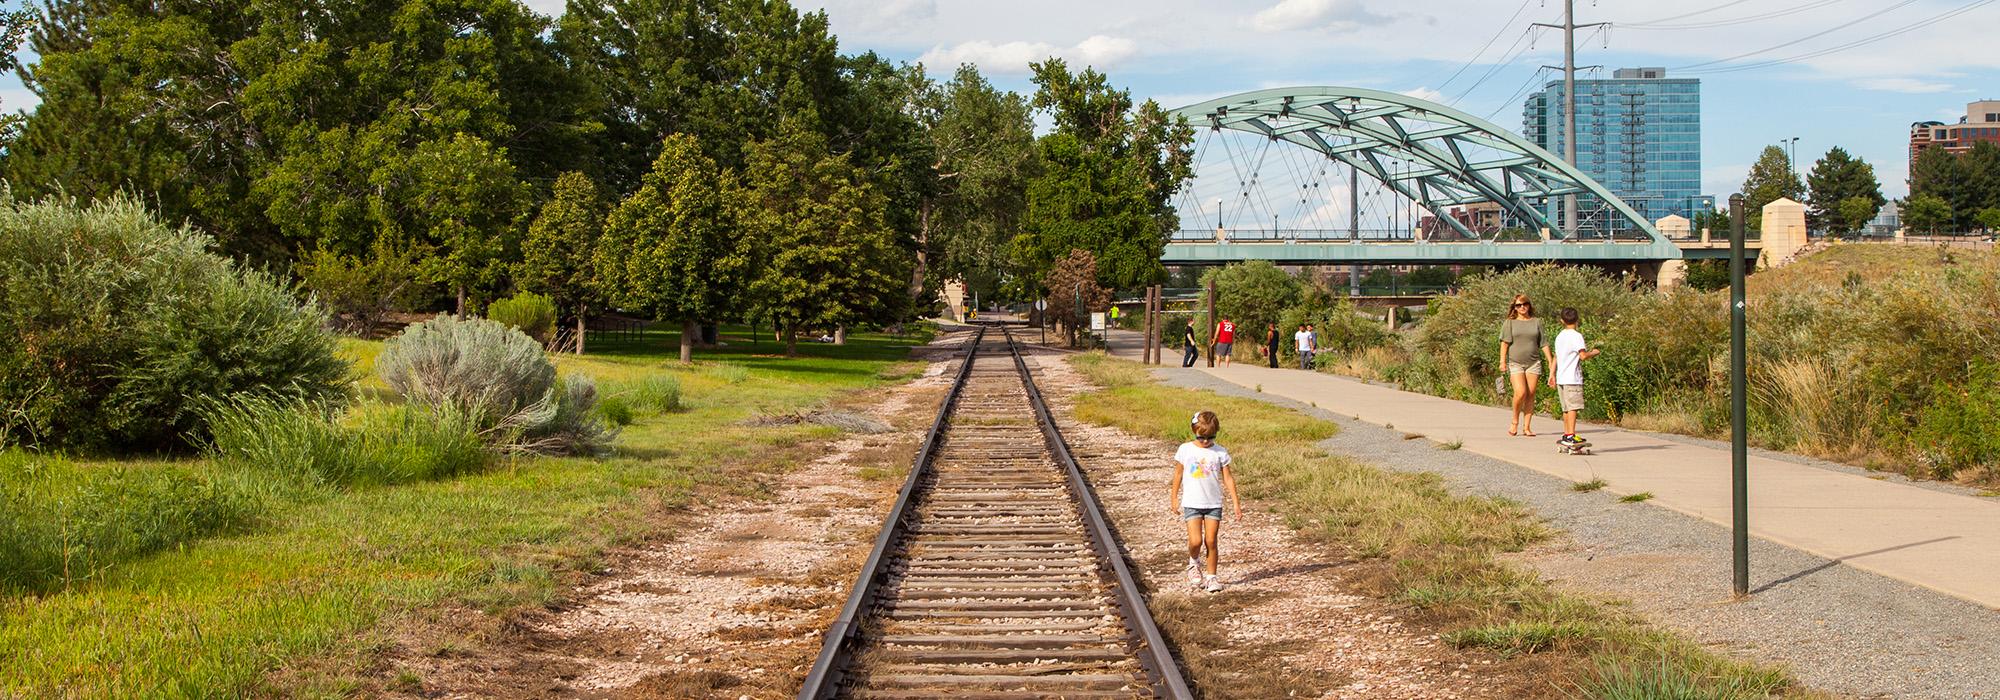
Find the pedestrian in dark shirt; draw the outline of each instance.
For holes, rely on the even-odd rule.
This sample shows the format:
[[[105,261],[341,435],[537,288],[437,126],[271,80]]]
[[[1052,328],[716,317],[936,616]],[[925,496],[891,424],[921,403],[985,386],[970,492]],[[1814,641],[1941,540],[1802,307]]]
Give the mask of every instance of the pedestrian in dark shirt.
[[[1192,367],[1199,356],[1198,347],[1194,330],[1191,321],[1184,329],[1183,335],[1184,353],[1183,367]]]

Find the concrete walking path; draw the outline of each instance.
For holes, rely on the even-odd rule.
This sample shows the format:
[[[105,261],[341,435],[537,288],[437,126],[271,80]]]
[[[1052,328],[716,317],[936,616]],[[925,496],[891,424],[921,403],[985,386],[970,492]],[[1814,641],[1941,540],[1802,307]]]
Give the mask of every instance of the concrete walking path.
[[[2000,502],[1753,455],[1749,458],[1750,522],[1753,536],[2000,610]],[[1507,436],[1508,411],[1394,389],[1335,375],[1238,363],[1228,367],[1207,368],[1205,356],[1193,369],[1245,387],[1260,387],[1263,392],[1443,442],[1462,441],[1462,449],[1576,482],[1604,479],[1608,491],[1621,494],[1652,493],[1649,503],[1726,526],[1731,522],[1731,463],[1728,451],[1608,426],[1581,423],[1578,430],[1594,444],[1592,456],[1560,455],[1554,443],[1561,433],[1560,418],[1536,417],[1536,438]],[[1113,355],[1139,360],[1140,334],[1121,330],[1112,337]],[[1752,562],[1752,588],[1772,583]],[[1167,348],[1165,366],[1178,370],[1178,348]]]

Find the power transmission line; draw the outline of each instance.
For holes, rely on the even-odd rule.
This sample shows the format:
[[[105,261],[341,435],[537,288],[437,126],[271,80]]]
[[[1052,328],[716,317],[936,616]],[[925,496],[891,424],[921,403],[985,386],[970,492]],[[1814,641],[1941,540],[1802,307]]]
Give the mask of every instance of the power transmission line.
[[[1490,79],[1502,69],[1511,65],[1534,46],[1531,42],[1524,46],[1521,42],[1533,35],[1534,27],[1523,30],[1509,49],[1512,53],[1494,64],[1473,84],[1447,102],[1449,106],[1454,106]],[[1520,50],[1514,50],[1516,46]]]
[[[1697,74],[1716,74],[1751,70],[1799,62],[1870,44],[1933,25],[1966,13],[1992,3],[1997,0],[1975,0],[1975,1],[1934,16],[1874,35],[1866,37],[1844,44],[1808,52],[1784,58],[1731,66],[1724,66],[1686,71]]]
[[[1678,20],[1742,4],[1752,0],[1735,0],[1707,8],[1669,17],[1660,18],[1636,24],[1656,24]]]
[[[1919,0],[1902,0],[1894,4],[1851,21],[1780,44],[1735,56],[1682,66],[1670,69],[1674,71],[1684,71],[1695,68],[1725,63],[1766,53],[1791,46],[1844,29],[1912,4]]]
[[[1513,24],[1533,0],[1523,0],[1511,16],[1496,29],[1496,31],[1479,50],[1447,78],[1444,82],[1439,84],[1438,89],[1440,93],[1467,69],[1477,61]]]
[[[1815,0],[1806,4],[1762,14],[1726,19],[1676,24],[1665,24],[1663,20],[1630,24],[1620,24],[1622,28],[1651,31],[1707,29],[1744,24],[1778,18],[1801,13],[1838,3],[1844,0]]]

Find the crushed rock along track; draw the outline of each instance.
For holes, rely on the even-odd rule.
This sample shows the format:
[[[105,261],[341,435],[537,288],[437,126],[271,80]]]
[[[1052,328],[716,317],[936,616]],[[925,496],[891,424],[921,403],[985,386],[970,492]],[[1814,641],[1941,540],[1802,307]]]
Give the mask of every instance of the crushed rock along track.
[[[727,503],[696,503],[685,515],[663,514],[680,530],[658,540],[608,555],[604,572],[564,596],[565,603],[492,626],[498,630],[459,629],[400,644],[384,665],[418,682],[392,682],[384,692],[430,698],[787,698],[793,695],[819,648],[825,626],[837,612],[902,478],[861,478],[856,472],[869,466],[906,468],[950,380],[956,362],[934,362],[918,380],[874,392],[867,403],[850,407],[894,426],[893,432],[845,436],[821,448],[818,457],[774,479],[768,499]],[[952,334],[917,352],[941,360],[964,340]],[[436,638],[455,634],[460,640],[441,644]]]
[[[1065,432],[1115,523],[1127,551],[1152,592],[1152,607],[1165,628],[1177,609],[1206,605],[1226,609],[1219,617],[1222,644],[1196,649],[1176,639],[1182,657],[1214,656],[1212,667],[1226,669],[1279,663],[1293,697],[1407,699],[1561,697],[1534,659],[1503,660],[1482,652],[1457,650],[1407,619],[1407,610],[1356,591],[1370,573],[1328,546],[1303,540],[1263,504],[1246,498],[1243,518],[1223,522],[1220,576],[1229,589],[1214,595],[1192,589],[1180,575],[1185,556],[1184,526],[1166,507],[1172,445],[1072,419],[1075,396],[1089,389],[1089,381],[1055,354],[1029,359]],[[1210,678],[1196,677],[1208,697],[1255,697],[1230,691],[1236,673],[1225,670]],[[1238,478],[1254,478],[1255,469],[1245,465]],[[1184,662],[1184,668],[1199,669],[1203,664]]]

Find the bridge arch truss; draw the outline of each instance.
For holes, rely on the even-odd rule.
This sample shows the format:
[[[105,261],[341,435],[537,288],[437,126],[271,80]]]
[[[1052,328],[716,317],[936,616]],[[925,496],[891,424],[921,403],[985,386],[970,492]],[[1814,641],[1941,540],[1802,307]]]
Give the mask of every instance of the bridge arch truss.
[[[1595,233],[1609,241],[1612,227],[1634,235],[1657,255],[1629,251],[1611,257],[1680,258],[1653,224],[1610,191],[1556,155],[1489,121],[1432,101],[1391,92],[1345,87],[1295,87],[1260,90],[1215,99],[1174,110],[1193,126],[1217,132],[1232,131],[1264,137],[1276,145],[1288,144],[1305,148],[1373,180],[1432,214],[1436,226],[1454,230],[1462,241],[1495,242],[1496,230],[1476,230],[1451,214],[1454,207],[1487,203],[1500,207],[1514,227],[1536,233],[1537,243],[1574,243]],[[1548,205],[1567,195],[1602,203],[1601,217],[1618,218],[1618,226],[1595,225],[1598,230],[1563,230]],[[1546,241],[1538,233],[1549,231]]]

